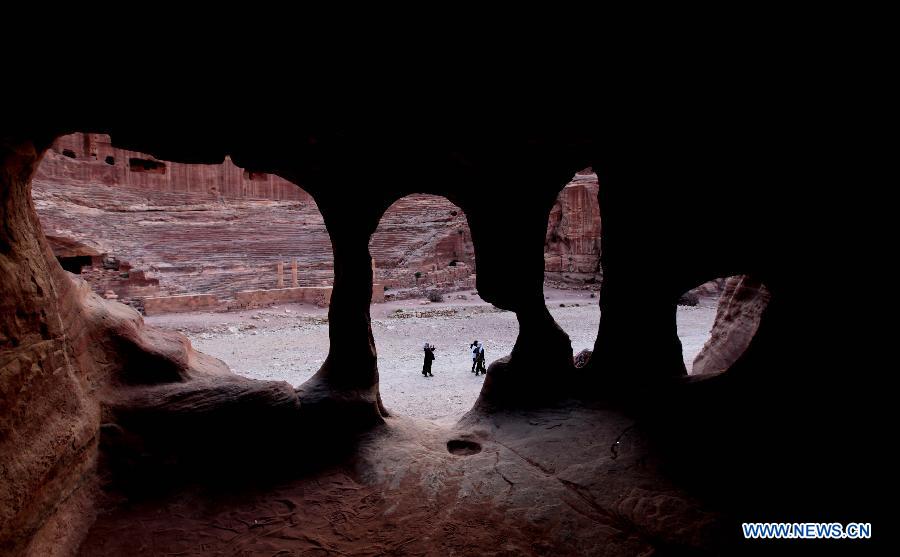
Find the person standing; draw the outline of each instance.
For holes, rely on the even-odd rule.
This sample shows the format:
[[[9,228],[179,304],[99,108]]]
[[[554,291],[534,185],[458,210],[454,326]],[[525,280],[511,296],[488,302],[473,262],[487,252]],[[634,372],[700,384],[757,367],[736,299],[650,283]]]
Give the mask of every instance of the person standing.
[[[480,347],[478,340],[474,340],[472,344],[470,344],[470,349],[472,353],[472,367],[471,372],[476,373],[478,358],[478,354]]]
[[[476,376],[480,374],[486,374],[485,361],[485,356],[484,347],[482,343],[477,347],[476,362],[476,370],[475,372]]]
[[[434,377],[431,371],[432,363],[435,358],[434,353],[435,347],[426,342],[424,346],[424,361],[423,366],[422,373],[424,377]]]

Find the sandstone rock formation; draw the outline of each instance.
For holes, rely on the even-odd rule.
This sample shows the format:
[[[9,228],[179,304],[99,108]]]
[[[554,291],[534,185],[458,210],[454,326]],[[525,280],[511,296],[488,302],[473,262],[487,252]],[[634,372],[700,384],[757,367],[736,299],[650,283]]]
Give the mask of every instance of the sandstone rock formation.
[[[0,552],[11,555],[48,552],[64,555],[77,545],[94,515],[94,493],[98,484],[98,449],[101,439],[101,425],[110,419],[106,413],[133,396],[144,397],[142,405],[158,415],[169,415],[168,404],[198,382],[238,385],[242,397],[209,397],[209,389],[195,390],[189,408],[172,406],[178,413],[231,411],[242,414],[239,409],[248,399],[265,407],[279,397],[296,407],[298,401],[290,385],[251,381],[232,374],[221,361],[195,352],[183,335],[145,326],[140,315],[130,307],[101,299],[84,281],[74,280],[59,265],[41,231],[30,197],[30,184],[42,151],[31,142],[0,143],[0,222],[0,273],[0,431]],[[155,430],[155,424],[142,422],[146,430]],[[145,399],[152,390],[156,399]]]
[[[191,80],[147,103],[137,89],[121,88],[129,105],[145,107],[140,119],[104,103],[103,112],[72,102],[68,116],[43,123],[29,110],[9,110],[0,136],[0,553],[42,554],[54,539],[56,553],[72,552],[96,509],[89,492],[107,462],[112,486],[134,473],[128,486],[215,486],[227,493],[242,482],[244,499],[271,514],[235,512],[234,502],[199,489],[196,507],[230,522],[205,524],[233,535],[215,548],[270,554],[307,551],[357,553],[369,543],[371,553],[464,551],[471,532],[494,553],[555,554],[742,554],[741,520],[877,520],[875,494],[891,483],[873,471],[888,437],[872,426],[890,422],[874,410],[880,386],[859,336],[834,317],[832,281],[804,281],[863,243],[827,234],[844,214],[819,195],[833,169],[816,174],[814,134],[781,133],[785,121],[798,129],[823,118],[819,110],[807,121],[799,104],[756,94],[760,87],[789,91],[790,71],[765,82],[734,58],[715,67],[716,88],[696,85],[687,55],[675,81],[642,65],[639,72],[662,80],[639,84],[609,76],[606,87],[579,101],[577,88],[559,88],[566,98],[533,100],[525,87],[508,96],[550,111],[506,109],[507,103],[468,105],[462,100],[411,111],[405,95],[377,103],[305,103],[291,90],[291,99],[230,97],[227,110],[183,101]],[[65,274],[42,234],[30,195],[30,182],[41,155],[54,139],[75,129],[111,133],[116,144],[184,163],[220,163],[226,155],[251,170],[280,174],[314,195],[334,251],[328,357],[314,377],[299,387],[233,378],[216,362],[192,352],[182,337],[145,328],[136,312],[94,297]],[[491,363],[478,403],[455,429],[391,417],[382,403],[370,312],[374,277],[369,242],[387,208],[405,195],[424,193],[444,196],[467,213],[480,297],[515,314],[520,328],[512,353]],[[603,219],[603,289],[599,330],[590,358],[576,369],[571,343],[546,309],[543,295],[547,217],[572,173],[589,166],[598,173]],[[760,279],[772,294],[747,351],[723,374],[686,377],[674,318],[679,295],[696,284],[740,272]],[[199,553],[206,543],[195,513],[180,533],[165,528],[165,515],[179,503],[167,489],[153,489],[157,503],[144,514],[104,514],[95,527],[97,547],[122,538],[122,527],[152,516],[167,553]],[[292,470],[298,499],[279,497],[271,468]],[[318,457],[320,476],[305,476],[285,451]],[[437,519],[408,531],[401,521],[406,508]],[[326,481],[358,462],[358,484]],[[305,527],[308,515],[331,537],[319,538]],[[135,163],[147,174],[160,173],[159,160]],[[604,99],[619,87],[634,87],[636,94]]]
[[[118,299],[142,310],[142,299],[149,296],[209,295],[232,300],[238,291],[277,288],[293,278],[284,262],[298,260],[297,286],[329,286],[333,280],[332,247],[319,210],[309,193],[273,174],[246,171],[234,165],[228,157],[219,165],[187,164],[157,159],[149,154],[114,147],[106,134],[75,133],[57,138],[46,153],[33,182],[33,196],[45,233],[64,268],[80,275],[100,294],[112,289]],[[423,288],[473,288],[475,279],[474,249],[466,217],[461,208],[440,195],[412,194],[393,203],[384,214],[370,243],[378,282],[389,289],[388,297],[421,296]],[[600,216],[597,201],[597,177],[589,170],[581,171],[561,191],[549,217],[545,249],[545,274],[548,280],[573,284],[598,283],[602,277],[599,267]]]
[[[769,290],[759,281],[745,275],[741,275],[728,278],[725,282],[724,289],[721,295],[711,336],[693,362],[692,374],[697,375],[721,372],[730,368],[746,349],[758,329],[762,315],[771,298]]]
[[[404,289],[417,294],[426,287],[454,288],[459,287],[474,287],[474,249],[465,215],[460,208],[441,196],[421,194],[414,194],[405,197],[392,204],[384,213],[370,242],[370,251],[373,257],[378,282],[395,291],[388,294],[392,297],[403,296]]]
[[[548,224],[545,251],[545,275],[549,280],[575,284],[592,283],[599,284],[602,280],[602,270],[600,266],[600,241],[601,223],[599,206],[597,200],[599,186],[596,175],[589,169],[577,172],[572,180],[562,190],[550,213]]]
[[[286,279],[305,287],[329,286],[333,280],[332,247],[318,208],[308,193],[276,175],[243,171],[227,158],[222,165],[197,165],[158,160],[147,154],[112,147],[108,135],[75,133],[57,139],[46,154],[34,179],[33,194],[42,225],[60,262],[71,271],[80,274],[100,293],[111,290],[121,299],[142,310],[144,296],[209,295],[233,300],[240,291],[282,287]],[[384,215],[370,247],[378,272],[378,280],[390,289],[431,286],[446,288],[474,287],[474,258],[471,237],[463,212],[445,198],[432,195],[410,195],[396,202]],[[298,261],[297,274],[282,263],[291,259]],[[134,160],[159,163],[149,170]],[[102,265],[106,259],[122,260],[121,265]]]
[[[91,191],[96,197],[96,207],[107,205],[126,207],[133,201],[129,196],[116,205],[117,191],[122,188],[127,191],[144,193],[148,207],[171,205],[187,205],[236,199],[287,201],[309,201],[308,194],[291,183],[273,174],[247,171],[234,165],[227,156],[223,164],[211,165],[185,164],[157,159],[151,155],[114,147],[108,134],[74,133],[57,138],[50,147],[35,176],[38,183],[107,185],[114,189],[95,189]]]
[[[140,156],[151,161],[149,155],[110,147],[107,136],[96,134],[75,134],[59,138],[55,148],[70,151],[74,158],[49,149],[35,177],[33,197],[45,233],[61,242],[86,246],[91,252],[124,262],[130,269],[113,269],[159,282],[157,291],[135,291],[133,281],[116,281],[116,273],[103,273],[97,261],[82,271],[98,293],[112,288],[123,301],[151,295],[208,294],[230,298],[238,291],[277,287],[276,262],[296,257],[303,261],[298,283],[304,286],[329,285],[332,278],[331,245],[319,211],[309,195],[291,183],[276,176],[247,173],[227,160],[221,165],[180,164],[162,160],[161,174],[132,170],[127,161]],[[69,257],[69,251],[54,250],[59,258]],[[106,156],[113,157],[113,165],[104,162]],[[79,150],[81,144],[94,146]]]

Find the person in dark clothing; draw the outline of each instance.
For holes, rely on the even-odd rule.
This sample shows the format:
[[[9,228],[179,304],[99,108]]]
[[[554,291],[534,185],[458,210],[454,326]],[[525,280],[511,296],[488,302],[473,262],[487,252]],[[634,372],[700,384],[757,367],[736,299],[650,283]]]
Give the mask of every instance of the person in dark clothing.
[[[476,356],[476,370],[475,372],[476,376],[480,374],[486,374],[485,361],[485,354],[483,344],[479,344]]]
[[[472,353],[472,367],[471,372],[477,374],[476,370],[478,365],[478,354],[482,348],[478,340],[474,340],[472,344],[470,344],[470,349]]]
[[[434,353],[435,347],[429,343],[425,343],[424,348],[424,360],[422,373],[424,377],[433,377],[431,370],[432,366],[432,362],[435,358]]]

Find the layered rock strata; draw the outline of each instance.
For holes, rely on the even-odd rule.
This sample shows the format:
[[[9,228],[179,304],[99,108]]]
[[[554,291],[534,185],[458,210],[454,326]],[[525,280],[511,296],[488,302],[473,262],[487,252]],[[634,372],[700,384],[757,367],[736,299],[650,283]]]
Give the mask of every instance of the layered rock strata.
[[[189,164],[160,160],[148,154],[114,147],[106,134],[75,133],[58,138],[48,150],[34,178],[33,196],[45,232],[64,269],[80,274],[101,295],[111,292],[121,301],[143,310],[143,298],[188,295],[212,295],[228,304],[238,292],[290,286],[319,287],[333,284],[332,246],[317,205],[307,192],[277,175],[243,170],[227,158],[219,165]],[[389,298],[422,295],[426,289],[448,290],[475,287],[475,255],[469,227],[463,210],[440,195],[410,194],[393,203],[385,212],[369,245],[378,282],[387,289]],[[600,215],[597,203],[598,179],[589,169],[577,173],[572,181],[562,189],[549,216],[545,249],[545,272],[548,280],[573,284],[598,283],[602,276],[599,266]]]

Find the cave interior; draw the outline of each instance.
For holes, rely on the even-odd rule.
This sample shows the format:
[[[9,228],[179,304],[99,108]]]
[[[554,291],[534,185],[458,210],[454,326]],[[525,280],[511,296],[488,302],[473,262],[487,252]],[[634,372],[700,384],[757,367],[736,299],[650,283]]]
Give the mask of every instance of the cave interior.
[[[190,486],[203,486],[206,505],[227,508],[222,490],[255,497],[345,469],[378,500],[346,500],[349,530],[329,543],[350,553],[457,551],[520,554],[722,554],[739,545],[740,521],[870,520],[870,415],[863,383],[846,372],[856,363],[825,303],[835,247],[822,230],[822,215],[786,149],[789,143],[754,113],[723,121],[718,110],[600,110],[592,106],[569,107],[578,117],[477,112],[403,111],[398,106],[374,114],[272,104],[231,107],[227,118],[212,108],[147,109],[141,120],[75,110],[55,121],[9,120],[0,135],[0,554],[103,554],[128,514],[98,513],[120,502],[162,505]],[[227,156],[254,176],[274,173],[301,186],[313,196],[324,218],[334,251],[334,288],[328,315],[330,351],[318,373],[301,386],[234,376],[222,362],[194,351],[184,336],[150,327],[130,308],[100,298],[66,274],[44,238],[31,200],[30,179],[54,138],[77,131],[110,134],[115,145],[182,163],[219,163]],[[518,316],[519,336],[512,353],[491,363],[479,400],[457,425],[448,430],[394,415],[381,402],[375,343],[369,317],[372,285],[369,239],[390,204],[410,193],[441,194],[463,210],[470,224],[481,298]],[[543,304],[543,249],[549,212],[561,187],[586,166],[597,172],[603,225],[601,319],[591,359],[576,369],[571,344]],[[749,346],[727,370],[699,376],[687,375],[675,326],[676,303],[684,292],[710,279],[742,274],[764,284],[772,295]],[[312,543],[298,534],[276,539],[269,551]],[[401,522],[404,516],[435,516],[432,531]],[[477,535],[462,529],[472,508],[480,515]],[[160,172],[162,163],[130,161],[146,172]],[[358,518],[363,507],[378,517]]]

